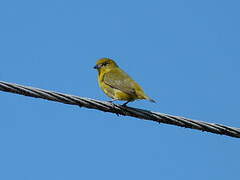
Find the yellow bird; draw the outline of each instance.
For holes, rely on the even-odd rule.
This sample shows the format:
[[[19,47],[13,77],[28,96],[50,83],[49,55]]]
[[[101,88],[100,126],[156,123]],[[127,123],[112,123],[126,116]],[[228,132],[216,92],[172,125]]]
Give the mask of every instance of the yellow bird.
[[[145,94],[143,90],[140,85],[136,82],[116,64],[116,62],[111,59],[107,58],[102,58],[97,61],[97,62],[94,68],[98,70],[98,83],[99,85],[106,95],[113,99],[113,101],[118,100],[128,101],[123,104],[125,106],[130,102],[139,99],[144,99],[148,100],[152,102],[156,102],[155,101]]]

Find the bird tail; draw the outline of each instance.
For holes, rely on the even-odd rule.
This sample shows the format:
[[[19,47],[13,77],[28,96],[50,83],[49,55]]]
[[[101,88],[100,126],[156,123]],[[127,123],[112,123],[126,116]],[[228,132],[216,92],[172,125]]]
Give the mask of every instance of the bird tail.
[[[153,103],[155,103],[157,102],[153,99],[149,98],[148,100]]]
[[[156,101],[148,96],[147,95],[145,99],[149,100],[151,102],[156,103]]]

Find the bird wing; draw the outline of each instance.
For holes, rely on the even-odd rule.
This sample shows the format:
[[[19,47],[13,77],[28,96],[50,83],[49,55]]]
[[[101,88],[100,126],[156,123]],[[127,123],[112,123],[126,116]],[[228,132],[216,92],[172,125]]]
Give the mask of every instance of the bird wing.
[[[134,96],[136,96],[136,92],[135,89],[136,83],[130,76],[120,69],[114,69],[106,73],[105,74],[103,78],[104,83],[105,83],[111,87],[115,89],[117,89],[124,92],[125,93]]]

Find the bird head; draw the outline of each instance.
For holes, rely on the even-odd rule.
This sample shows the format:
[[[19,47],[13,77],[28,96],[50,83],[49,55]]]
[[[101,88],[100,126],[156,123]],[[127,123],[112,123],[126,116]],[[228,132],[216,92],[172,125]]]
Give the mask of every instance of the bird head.
[[[95,67],[94,65],[94,69],[97,69],[99,71],[110,69],[117,67],[118,67],[118,66],[115,61],[111,60],[113,59],[106,58],[102,58],[97,61]]]

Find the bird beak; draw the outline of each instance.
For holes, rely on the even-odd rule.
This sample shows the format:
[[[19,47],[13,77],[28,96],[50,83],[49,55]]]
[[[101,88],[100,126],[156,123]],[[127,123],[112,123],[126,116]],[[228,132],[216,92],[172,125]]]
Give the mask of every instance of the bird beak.
[[[99,65],[96,65],[92,68],[97,69],[101,68],[100,67]]]

